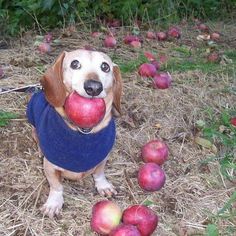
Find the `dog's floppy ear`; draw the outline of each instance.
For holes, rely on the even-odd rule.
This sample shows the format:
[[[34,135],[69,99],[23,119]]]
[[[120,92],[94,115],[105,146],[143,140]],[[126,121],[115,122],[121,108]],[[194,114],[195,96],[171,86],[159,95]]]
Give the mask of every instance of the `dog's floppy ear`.
[[[116,116],[121,115],[121,105],[122,87],[122,80],[120,71],[119,67],[115,64],[114,63],[113,70],[113,74],[114,78],[113,85],[113,106],[115,110],[114,112]]]
[[[63,60],[65,56],[65,52],[62,52],[56,60],[54,64],[48,69],[47,70],[44,75],[40,81],[43,87],[47,101],[53,106],[56,107],[60,107],[64,105],[66,97],[66,90],[65,86],[63,82],[63,77],[62,66]]]

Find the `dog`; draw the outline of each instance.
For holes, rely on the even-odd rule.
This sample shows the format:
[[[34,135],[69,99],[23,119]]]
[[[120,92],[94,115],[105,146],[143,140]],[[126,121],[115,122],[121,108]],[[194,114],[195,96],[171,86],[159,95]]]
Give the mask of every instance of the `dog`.
[[[29,121],[33,126],[33,137],[37,143],[44,157],[43,164],[44,172],[49,184],[50,188],[49,194],[45,204],[41,208],[42,213],[52,218],[60,213],[64,202],[62,180],[66,178],[73,180],[78,180],[92,173],[97,192],[104,196],[110,196],[117,193],[114,187],[106,178],[104,172],[105,165],[115,140],[115,122],[113,117],[121,114],[122,79],[119,67],[113,63],[109,56],[102,52],[79,49],[74,51],[61,53],[54,63],[45,73],[40,81],[43,88],[42,91],[33,94],[28,104],[26,113]],[[106,112],[101,122],[90,129],[82,129],[69,120],[65,112],[64,106],[66,99],[72,92],[76,92],[81,96],[88,98],[103,98],[106,105]]]

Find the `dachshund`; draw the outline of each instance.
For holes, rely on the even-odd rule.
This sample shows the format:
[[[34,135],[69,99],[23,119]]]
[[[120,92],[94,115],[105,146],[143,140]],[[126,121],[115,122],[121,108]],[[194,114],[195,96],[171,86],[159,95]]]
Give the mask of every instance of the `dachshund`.
[[[64,202],[62,180],[66,178],[73,180],[78,180],[90,174],[92,174],[98,193],[104,196],[111,196],[117,193],[114,187],[105,177],[104,170],[107,159],[115,141],[116,130],[114,117],[121,115],[122,80],[119,67],[113,63],[110,57],[102,52],[79,49],[74,51],[61,53],[52,66],[45,72],[40,81],[43,89],[37,93],[33,94],[28,104],[26,113],[29,123],[33,125],[33,137],[37,143],[44,157],[43,164],[44,172],[50,187],[49,194],[45,204],[41,208],[43,214],[52,218],[60,213]],[[106,106],[105,115],[100,123],[90,129],[84,129],[79,127],[67,117],[64,106],[67,98],[72,92],[76,92],[81,96],[88,98],[103,98]]]

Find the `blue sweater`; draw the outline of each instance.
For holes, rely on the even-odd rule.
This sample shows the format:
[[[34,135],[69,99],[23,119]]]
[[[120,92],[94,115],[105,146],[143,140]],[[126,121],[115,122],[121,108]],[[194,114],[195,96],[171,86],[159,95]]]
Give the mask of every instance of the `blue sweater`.
[[[36,129],[40,147],[47,160],[61,168],[75,172],[84,172],[94,167],[106,158],[106,157],[111,150],[115,141],[115,123],[113,117],[108,126],[96,133],[88,134],[84,134],[78,131],[73,130],[69,128],[63,119],[47,101],[44,92],[41,91],[34,94],[28,104],[26,113],[29,121]]]

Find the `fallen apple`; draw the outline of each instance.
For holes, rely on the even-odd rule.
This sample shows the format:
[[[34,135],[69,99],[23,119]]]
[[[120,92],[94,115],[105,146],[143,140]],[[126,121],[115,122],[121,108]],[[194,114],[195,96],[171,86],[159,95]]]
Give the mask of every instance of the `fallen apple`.
[[[220,38],[220,33],[216,32],[212,32],[210,35],[210,39],[214,41],[218,41]]]
[[[101,36],[103,34],[100,32],[94,31],[96,32],[92,32],[91,35],[92,37],[96,38]]]
[[[179,39],[181,36],[181,34],[180,29],[174,26],[173,26],[169,28],[167,33],[168,35],[169,36],[173,38],[175,38]]]
[[[115,38],[112,36],[106,36],[105,40],[104,41],[104,46],[110,48],[114,48],[115,47],[117,42]]]
[[[164,186],[166,177],[165,178],[165,174],[161,167],[155,163],[149,162],[150,163],[146,163],[142,166],[140,168],[138,172],[138,182],[141,188],[147,191],[151,191],[150,192],[159,190]]]
[[[153,78],[153,87],[155,88],[162,89],[166,89],[170,87],[172,79],[169,73],[161,72],[162,73],[157,73]]]
[[[209,27],[205,24],[204,23],[200,23],[199,25],[198,23],[198,29],[203,32],[208,32],[209,31]]]
[[[49,43],[45,42],[43,42],[38,45],[38,49],[41,54],[43,54],[47,53],[51,51],[51,47]]]
[[[138,36],[132,35],[129,35],[125,36],[123,41],[124,41],[125,44],[129,44],[133,41],[137,41],[141,42],[140,38]]]
[[[159,140],[152,140],[142,146],[141,151],[141,156],[144,162],[148,163],[149,162],[153,162],[159,165],[161,165],[167,160],[168,156],[168,148],[166,144],[163,141]]]
[[[136,48],[141,48],[141,46],[142,46],[140,41],[133,41],[129,44],[133,47]]]
[[[106,110],[106,106],[104,100],[101,98],[86,98],[81,96],[77,93],[76,92],[72,92],[67,98],[64,105],[65,109],[65,112],[69,119],[72,121],[81,128],[91,128],[97,125],[103,118]]]
[[[216,63],[220,61],[220,57],[219,53],[215,52],[210,53],[207,57],[207,60],[212,63]]]
[[[234,117],[230,119],[231,126],[232,124],[235,128],[236,126],[236,117]]]
[[[149,51],[145,51],[144,54],[144,55],[148,60],[149,61],[154,61],[155,59],[154,55],[150,52]]]
[[[92,209],[91,223],[91,227],[93,231],[97,232],[99,234],[106,235],[110,234],[113,229],[117,227],[120,223],[122,215],[122,212],[119,206],[113,202],[109,200],[101,200],[94,205]]]
[[[136,226],[129,224],[122,224],[118,225],[115,229],[113,229],[109,235],[110,236],[141,236],[141,234],[137,228]]]
[[[140,76],[145,77],[154,77],[156,73],[156,71],[157,71],[155,66],[153,64],[149,63],[143,63],[139,68],[138,72]]]
[[[150,236],[155,230],[158,224],[158,217],[154,211],[148,207],[144,205],[133,205],[124,210],[123,214],[122,219],[125,224],[130,224],[135,225],[141,234],[141,236]]]
[[[156,36],[157,34],[157,38],[159,41],[163,41],[167,40],[168,36],[166,32],[165,32],[159,31],[161,32],[157,32]]]
[[[156,39],[156,34],[154,32],[150,31],[148,31],[146,35],[146,38],[149,39]]]

